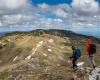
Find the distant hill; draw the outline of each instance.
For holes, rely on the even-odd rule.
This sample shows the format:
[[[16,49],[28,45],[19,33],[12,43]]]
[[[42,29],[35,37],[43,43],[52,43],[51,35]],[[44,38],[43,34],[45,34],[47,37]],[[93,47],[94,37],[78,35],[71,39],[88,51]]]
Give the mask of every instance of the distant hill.
[[[8,35],[21,34],[29,34],[27,35],[31,34],[35,36],[39,36],[44,34],[48,34],[57,36],[66,37],[70,37],[72,39],[76,39],[77,40],[90,38],[100,43],[100,38],[99,38],[92,36],[84,35],[76,33],[71,31],[65,30],[51,29],[44,29],[46,30],[42,29],[38,29],[28,32],[20,32],[18,31],[10,33],[6,33],[5,36]]]
[[[82,30],[84,31],[80,30],[78,31],[74,31],[74,32],[81,34],[93,36],[100,38],[100,31],[97,31],[93,30],[95,31],[91,30],[90,31],[86,30]]]

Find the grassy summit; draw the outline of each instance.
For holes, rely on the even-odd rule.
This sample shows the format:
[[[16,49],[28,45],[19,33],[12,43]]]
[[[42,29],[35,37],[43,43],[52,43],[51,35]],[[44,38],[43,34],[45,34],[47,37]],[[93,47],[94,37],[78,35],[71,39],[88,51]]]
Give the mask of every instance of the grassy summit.
[[[79,47],[81,50],[83,55],[83,59],[85,62],[87,61],[86,56],[85,49],[85,45],[86,39],[90,36],[86,36],[74,33],[70,31],[60,30],[33,30],[35,31],[27,32],[19,32],[9,33],[4,36],[3,35],[0,39],[0,80],[15,80],[13,79],[20,80],[69,80],[73,77],[69,75],[71,75],[72,74],[70,69],[70,65],[68,62],[70,56],[72,52],[71,47],[71,45],[75,45]],[[100,65],[100,58],[99,60],[100,52],[99,54],[100,48],[100,43],[99,45],[100,40],[98,38],[92,37],[91,37],[97,44],[97,53],[96,57],[97,65]],[[85,80],[81,77],[83,76],[79,76],[82,78],[80,79]],[[87,64],[83,66],[87,66]]]

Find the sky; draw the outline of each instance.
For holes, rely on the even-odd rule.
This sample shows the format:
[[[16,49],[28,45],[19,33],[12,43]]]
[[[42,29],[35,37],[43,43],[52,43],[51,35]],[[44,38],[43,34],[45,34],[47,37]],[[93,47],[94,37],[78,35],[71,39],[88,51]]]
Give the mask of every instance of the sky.
[[[83,30],[85,31],[88,30],[95,31],[92,33],[89,34],[95,34],[93,33],[95,32],[99,34],[100,32],[100,31],[98,31],[100,28],[100,0],[0,0],[0,32],[7,31],[26,31],[36,29],[61,29],[68,30],[79,31],[79,32]]]
[[[51,5],[55,5],[64,3],[71,4],[72,0],[32,0],[33,4],[35,4],[46,3]]]
[[[47,3],[47,4],[54,5],[64,3],[71,4],[73,0],[32,0],[33,4],[34,4]],[[97,1],[100,3],[100,0],[94,0]]]

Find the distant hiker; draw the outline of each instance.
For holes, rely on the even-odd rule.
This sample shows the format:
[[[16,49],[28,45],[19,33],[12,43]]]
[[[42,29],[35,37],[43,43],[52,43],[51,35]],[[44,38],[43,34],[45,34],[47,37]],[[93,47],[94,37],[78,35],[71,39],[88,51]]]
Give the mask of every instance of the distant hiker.
[[[87,54],[88,52],[89,59],[89,63],[92,64],[93,68],[97,67],[95,65],[94,56],[96,53],[96,46],[92,41],[91,39],[87,39],[86,48]]]
[[[73,69],[77,68],[77,63],[76,65],[77,60],[81,57],[81,53],[80,49],[75,47],[76,46],[72,46],[72,48],[73,52],[71,57],[70,57],[72,60],[72,67]]]

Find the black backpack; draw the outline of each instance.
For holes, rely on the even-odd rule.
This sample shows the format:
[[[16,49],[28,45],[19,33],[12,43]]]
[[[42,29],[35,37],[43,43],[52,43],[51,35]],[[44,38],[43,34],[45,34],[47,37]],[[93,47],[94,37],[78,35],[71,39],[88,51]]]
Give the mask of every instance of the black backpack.
[[[94,44],[90,44],[90,53],[92,54],[96,53],[96,45]]]

